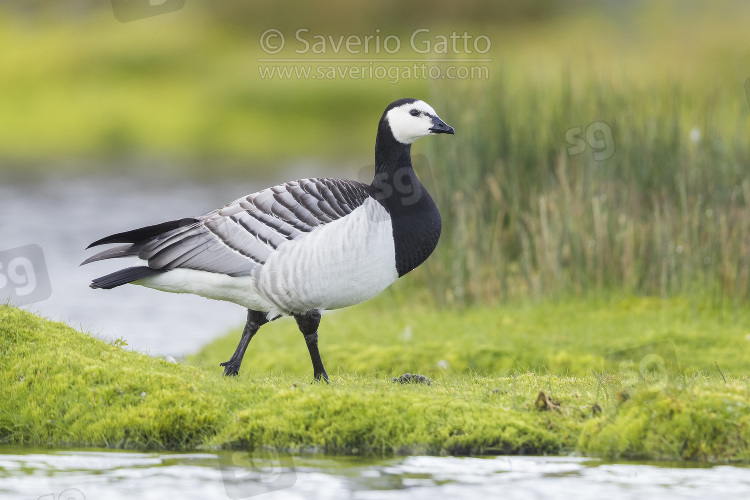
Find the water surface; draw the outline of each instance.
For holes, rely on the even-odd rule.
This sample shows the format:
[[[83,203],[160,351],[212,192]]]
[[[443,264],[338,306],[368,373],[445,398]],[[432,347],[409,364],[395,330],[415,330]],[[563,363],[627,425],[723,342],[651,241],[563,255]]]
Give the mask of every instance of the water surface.
[[[201,215],[244,195],[266,187],[266,182],[203,183],[183,180],[176,176],[135,176],[129,177],[51,178],[29,182],[0,182],[0,251],[36,243],[42,248],[50,276],[51,298],[23,307],[29,310],[108,339],[124,338],[131,349],[162,355],[181,356],[195,352],[214,338],[243,323],[247,313],[239,306],[188,295],[169,294],[137,286],[124,286],[111,290],[92,290],[88,286],[92,279],[131,265],[132,259],[104,261],[78,267],[84,259],[94,254],[95,250],[84,250],[90,243],[107,235],[169,220]]]
[[[467,458],[420,456],[379,459],[348,457],[278,455],[269,451],[252,455],[242,452],[200,453],[139,453],[102,450],[74,451],[25,450],[0,446],[0,497],[9,500],[43,499],[48,500],[200,499],[251,498],[262,494],[262,499],[480,499],[484,498],[525,499],[617,500],[622,499],[750,499],[750,468],[741,466],[655,463],[610,463],[577,457],[509,457]]]

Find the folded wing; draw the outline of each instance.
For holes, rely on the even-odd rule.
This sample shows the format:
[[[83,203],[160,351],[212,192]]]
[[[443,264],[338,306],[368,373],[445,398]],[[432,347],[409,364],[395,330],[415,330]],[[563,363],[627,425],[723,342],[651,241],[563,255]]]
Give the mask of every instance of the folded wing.
[[[347,215],[363,203],[369,195],[369,186],[358,182],[338,179],[304,179],[280,185],[246,196],[199,218],[174,221],[111,236],[95,242],[92,246],[109,243],[128,243],[101,252],[86,260],[84,264],[98,260],[136,255],[148,263],[148,268],[161,272],[177,268],[193,269],[235,276],[250,275],[256,267],[263,265],[280,246],[300,239],[317,228]]]

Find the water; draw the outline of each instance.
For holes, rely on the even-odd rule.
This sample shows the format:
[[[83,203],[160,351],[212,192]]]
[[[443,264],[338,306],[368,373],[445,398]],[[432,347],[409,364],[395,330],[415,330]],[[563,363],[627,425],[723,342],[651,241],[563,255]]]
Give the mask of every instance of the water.
[[[243,453],[140,453],[105,451],[77,451],[21,450],[0,447],[0,495],[4,500],[39,499],[49,500],[194,499],[250,498],[263,494],[262,499],[456,499],[471,498],[600,500],[605,493],[607,500],[630,499],[750,499],[750,468],[738,466],[708,466],[649,463],[610,463],[576,457],[509,457],[467,458],[420,456],[380,459],[350,457],[265,455],[252,461]]]
[[[239,197],[267,186],[266,182],[203,184],[153,176],[149,177],[116,178],[106,177],[67,179],[53,179],[24,183],[0,182],[0,252],[30,244],[41,246],[50,276],[51,298],[29,305],[24,308],[108,339],[125,338],[130,348],[157,355],[181,356],[195,352],[212,339],[243,323],[247,313],[238,306],[193,296],[169,294],[136,286],[125,286],[110,290],[91,290],[88,285],[92,279],[130,265],[130,260],[104,261],[79,267],[80,263],[96,251],[84,249],[93,241],[111,234],[169,220],[204,214]]]

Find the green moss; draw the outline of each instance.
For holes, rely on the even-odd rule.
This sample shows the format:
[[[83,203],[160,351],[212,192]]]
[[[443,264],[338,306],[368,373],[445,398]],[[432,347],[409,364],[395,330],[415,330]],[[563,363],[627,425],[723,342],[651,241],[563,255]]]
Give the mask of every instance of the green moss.
[[[579,448],[586,453],[616,457],[639,457],[693,460],[750,460],[750,392],[747,379],[718,384],[714,381],[702,379],[693,381],[686,387],[675,386],[660,390],[640,390],[619,406],[612,408],[607,415],[591,420],[584,425],[579,442]]]
[[[594,455],[709,460],[750,460],[747,376],[738,365],[725,364],[726,385],[720,375],[671,373],[637,378],[625,370],[583,373],[582,367],[597,364],[608,368],[595,341],[587,353],[585,329],[564,321],[594,319],[602,307],[585,303],[567,305],[579,314],[557,317],[560,328],[540,340],[532,336],[544,331],[542,324],[552,323],[542,311],[561,312],[565,306],[534,307],[518,306],[496,310],[502,330],[494,323],[484,332],[481,325],[494,317],[489,310],[464,311],[451,323],[450,314],[418,309],[409,311],[412,338],[402,336],[406,315],[386,299],[326,317],[323,347],[324,360],[330,361],[369,344],[370,367],[364,355],[352,364],[331,363],[332,385],[312,383],[308,358],[296,360],[292,343],[306,351],[293,322],[277,322],[278,333],[265,332],[254,339],[239,378],[223,379],[220,368],[204,353],[205,367],[176,364],[123,349],[120,342],[108,343],[65,326],[7,306],[0,307],[0,442],[33,445],[83,445],[140,448],[256,447],[267,444],[281,450],[317,450],[342,453],[560,454],[576,451]],[[390,378],[404,368],[432,374],[432,384],[394,384]],[[540,369],[498,369],[497,353],[545,363]],[[556,373],[550,353],[561,346],[566,348],[560,363],[574,367],[570,374]],[[379,345],[402,335],[394,367],[383,358],[397,351]],[[440,349],[440,339],[452,336],[461,319],[469,325]],[[420,352],[423,328],[431,331],[433,345]],[[552,404],[540,412],[536,403],[541,390]],[[714,325],[713,334],[730,338],[736,331]],[[435,359],[451,359],[449,370],[434,367]],[[510,343],[496,351],[488,347],[505,339]],[[348,344],[341,329],[359,340]],[[256,341],[265,338],[276,345],[268,346]],[[607,337],[610,345],[618,343],[618,337]]]
[[[45,444],[74,444],[125,446],[159,446],[172,447],[195,446],[217,430],[223,418],[225,401],[221,396],[200,389],[199,385],[208,375],[192,367],[173,364],[112,345],[76,331],[60,323],[52,323],[32,314],[4,306],[0,308],[1,393],[0,435],[4,441]]]

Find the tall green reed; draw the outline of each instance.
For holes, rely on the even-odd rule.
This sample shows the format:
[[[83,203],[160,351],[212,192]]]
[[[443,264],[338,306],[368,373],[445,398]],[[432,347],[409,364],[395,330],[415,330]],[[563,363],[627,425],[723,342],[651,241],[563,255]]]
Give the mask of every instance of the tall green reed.
[[[443,214],[444,232],[438,250],[418,274],[433,291],[437,302],[452,304],[491,303],[511,299],[548,297],[609,291],[667,296],[685,294],[741,304],[750,299],[750,178],[749,115],[741,82],[694,82],[689,85],[666,80],[644,83],[623,76],[564,73],[553,79],[521,78],[502,71],[490,82],[470,82],[461,91],[436,89],[435,106],[457,131],[454,140],[432,141],[429,154],[431,187]]]

